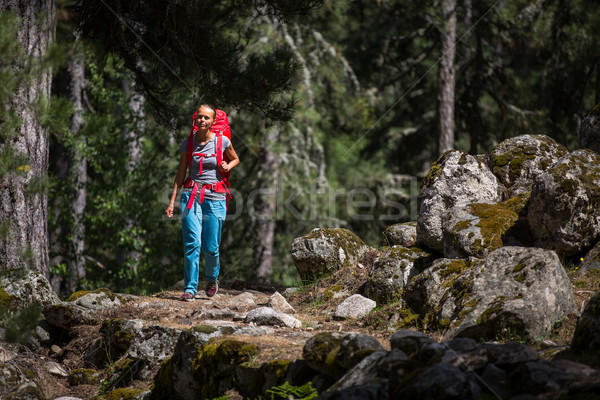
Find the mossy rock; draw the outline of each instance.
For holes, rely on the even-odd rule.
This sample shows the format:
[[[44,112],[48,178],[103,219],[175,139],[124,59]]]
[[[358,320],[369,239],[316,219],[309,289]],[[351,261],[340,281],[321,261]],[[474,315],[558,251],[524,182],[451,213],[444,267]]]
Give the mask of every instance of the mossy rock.
[[[536,178],[541,175],[560,158],[568,153],[567,149],[546,135],[523,135],[510,138],[498,144],[491,152],[492,171],[506,189],[508,199],[525,192],[529,191]]]
[[[118,298],[116,294],[113,293],[110,289],[106,288],[101,288],[91,291],[87,290],[83,290],[72,293],[67,300],[69,302],[73,302],[80,298],[84,296],[92,293],[95,294],[102,293],[106,294],[113,302],[116,298]]]
[[[306,281],[311,281],[324,275],[328,275],[341,268],[353,266],[358,263],[360,257],[368,248],[361,239],[349,230],[337,228],[335,229],[322,228],[313,230],[310,234],[294,239],[291,248],[291,254],[296,267],[302,279]]]
[[[252,360],[258,355],[259,347],[254,344],[237,340],[226,339],[220,342],[219,341],[208,343],[197,349],[196,357],[191,361],[192,374],[195,378],[202,388],[201,398],[213,398],[222,395],[222,387],[235,388],[244,391],[244,388],[237,388],[235,381],[240,368],[244,370],[252,369]]]
[[[400,299],[404,289],[409,280],[431,265],[435,258],[432,254],[417,247],[408,248],[400,246],[393,246],[375,260],[374,264],[365,288],[365,294],[370,298],[382,304],[393,302]]]
[[[416,245],[416,241],[417,235],[416,228],[417,222],[407,222],[405,223],[395,224],[388,227],[383,233],[384,238],[383,243],[384,246],[392,246],[397,245],[405,247],[411,247]]]
[[[108,319],[103,322],[100,331],[103,338],[104,348],[107,349],[109,360],[115,360],[121,357],[130,347],[136,335],[134,328],[134,322],[120,319]]]
[[[78,369],[73,369],[69,376],[69,383],[72,385],[89,385],[98,384],[100,376],[97,370],[91,369],[80,368]]]
[[[569,257],[577,254],[596,243],[600,235],[600,155],[593,151],[585,149],[574,151],[563,157],[552,166],[533,186],[527,214],[527,218],[536,246],[555,250],[561,257]]]
[[[331,332],[320,332],[307,341],[303,349],[303,357],[310,367],[318,371],[326,374],[335,378],[339,378],[345,370],[338,364],[336,360],[345,336],[345,333]]]

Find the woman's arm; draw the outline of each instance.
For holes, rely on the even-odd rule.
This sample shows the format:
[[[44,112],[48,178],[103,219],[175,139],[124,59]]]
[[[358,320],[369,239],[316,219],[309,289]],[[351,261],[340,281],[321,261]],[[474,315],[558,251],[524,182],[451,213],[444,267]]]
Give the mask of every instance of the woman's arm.
[[[184,151],[180,152],[180,157],[178,170],[174,181],[173,190],[171,196],[170,202],[165,212],[169,218],[173,216],[174,204],[178,191],[183,185],[188,166],[187,163],[187,155]]]
[[[220,169],[225,172],[229,171],[233,168],[239,164],[239,159],[234,149],[232,144],[230,144],[225,150],[224,152],[228,157],[230,160],[228,164],[226,161],[222,161],[221,166],[220,164]]]

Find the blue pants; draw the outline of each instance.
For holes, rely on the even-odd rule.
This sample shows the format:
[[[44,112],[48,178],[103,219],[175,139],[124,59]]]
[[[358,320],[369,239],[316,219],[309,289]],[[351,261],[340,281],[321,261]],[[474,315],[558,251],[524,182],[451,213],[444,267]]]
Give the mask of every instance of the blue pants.
[[[184,248],[184,291],[195,295],[197,291],[199,272],[199,261],[200,251],[204,252],[205,264],[205,277],[207,281],[212,282],[218,279],[220,266],[219,259],[219,250],[222,226],[226,216],[226,201],[204,199],[204,203],[199,203],[196,199],[191,209],[187,209],[187,205],[190,195],[190,191],[183,191],[181,197],[181,205],[182,213],[181,217]]]

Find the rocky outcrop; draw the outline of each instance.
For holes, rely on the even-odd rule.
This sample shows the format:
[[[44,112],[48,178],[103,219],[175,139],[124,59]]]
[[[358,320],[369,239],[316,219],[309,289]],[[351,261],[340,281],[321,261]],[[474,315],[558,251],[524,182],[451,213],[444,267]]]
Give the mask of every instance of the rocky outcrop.
[[[515,398],[557,398],[570,395],[592,396],[600,386],[600,372],[583,364],[564,360],[548,362],[540,358],[537,353],[527,346],[515,343],[504,344],[479,343],[472,339],[460,338],[447,342],[436,343],[422,333],[405,330],[394,334],[391,339],[391,351],[375,351],[345,373],[318,398],[327,399],[344,399],[349,398],[372,399],[403,398],[444,399]],[[330,373],[339,373],[339,369]]]
[[[461,151],[448,151],[437,161],[433,164],[423,182],[419,193],[421,205],[417,221],[417,242],[431,249],[439,251],[443,251],[443,219],[446,211],[453,207],[476,202],[493,203],[502,201],[504,190],[496,178],[485,164],[474,157]]]
[[[555,250],[560,256],[571,256],[591,245],[600,237],[600,155],[590,150],[577,150],[563,157],[536,180],[532,188],[530,203],[527,217],[535,242],[540,247]]]
[[[433,262],[433,256],[429,253],[415,247],[409,248],[398,246],[394,246],[376,259],[370,272],[368,280],[365,289],[365,294],[370,298],[381,303],[387,303],[400,298],[405,286],[410,279],[420,273]]]
[[[291,254],[296,267],[301,278],[305,280],[311,280],[316,278],[325,274],[331,273],[345,266],[350,266],[358,263],[359,258],[368,248],[361,239],[353,233],[345,229],[316,229],[304,236],[294,239],[291,246]]]
[[[511,198],[529,192],[534,181],[559,159],[568,153],[567,149],[546,135],[520,135],[506,140],[495,146],[491,153],[492,171],[506,190],[506,198]]]
[[[575,306],[570,282],[559,259],[553,251],[532,248],[504,247],[493,252],[484,260],[437,260],[433,267],[418,276],[408,285],[405,299],[410,306],[419,311],[425,323],[431,328],[446,330],[445,337],[471,337],[477,339],[493,339],[507,332],[526,338],[535,338],[549,334],[554,323],[575,310]]]

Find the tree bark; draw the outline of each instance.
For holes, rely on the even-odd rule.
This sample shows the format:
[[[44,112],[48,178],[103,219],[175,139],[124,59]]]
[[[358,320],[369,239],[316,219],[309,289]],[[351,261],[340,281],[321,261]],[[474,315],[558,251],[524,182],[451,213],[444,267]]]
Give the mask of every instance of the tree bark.
[[[49,151],[48,131],[42,127],[34,109],[40,100],[49,99],[51,87],[51,71],[42,64],[42,60],[55,36],[54,0],[0,0],[0,12],[10,11],[20,18],[17,41],[19,42],[25,61],[17,67],[16,74],[29,72],[29,79],[23,79],[7,106],[22,120],[17,135],[7,135],[5,142],[0,145],[0,151],[6,151],[7,147],[26,158],[26,162],[0,177],[0,221],[9,231],[0,243],[0,269],[21,268],[37,270],[49,279],[48,241],[47,222],[48,199],[45,182],[47,178]]]
[[[81,141],[84,146],[75,146],[72,151],[71,175],[74,186],[74,195],[71,200],[71,207],[73,220],[71,234],[73,238],[69,248],[68,263],[68,269],[70,273],[66,289],[68,294],[76,289],[78,281],[84,279],[86,274],[84,257],[85,243],[85,226],[83,221],[86,204],[87,170],[87,160],[82,150],[85,146],[85,138],[80,133],[83,123],[83,93],[85,86],[85,60],[81,52],[77,52],[69,61],[68,69],[71,81],[70,94],[71,102],[74,108],[74,113],[71,123],[72,134]]]
[[[456,39],[456,0],[442,0],[442,9],[444,25],[441,30],[441,53],[439,75],[439,123],[440,131],[438,151],[440,155],[454,147],[454,114],[455,92],[455,55],[456,51],[455,47]]]
[[[263,137],[263,142],[261,151],[262,165],[260,174],[263,178],[259,180],[264,182],[263,192],[259,199],[256,210],[257,221],[256,230],[256,235],[258,242],[256,248],[256,253],[257,277],[260,282],[269,282],[271,278],[273,253],[276,221],[276,195],[278,176],[278,168],[279,158],[273,150],[273,146],[279,142],[281,126],[277,125],[270,128]]]

